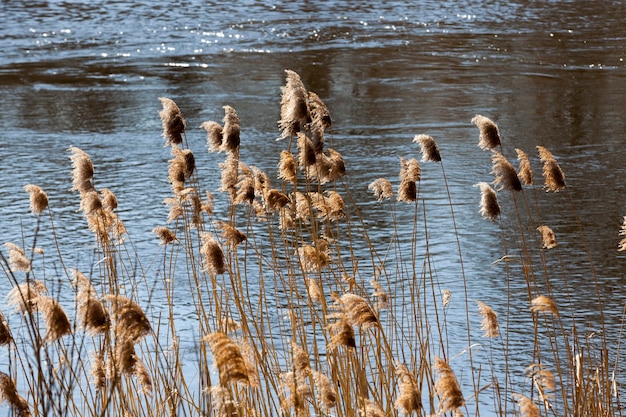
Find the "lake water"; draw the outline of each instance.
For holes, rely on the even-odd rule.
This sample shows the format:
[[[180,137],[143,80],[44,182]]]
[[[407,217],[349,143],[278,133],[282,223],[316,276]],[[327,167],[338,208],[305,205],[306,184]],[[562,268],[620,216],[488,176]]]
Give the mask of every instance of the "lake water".
[[[21,242],[22,230],[32,230],[25,184],[34,183],[47,190],[61,241],[71,249],[65,254],[71,266],[89,264],[92,239],[83,226],[76,195],[72,194],[67,147],[78,146],[90,154],[95,163],[97,186],[112,188],[120,202],[120,213],[139,252],[149,253],[155,242],[150,230],[164,223],[168,213],[161,200],[168,195],[167,160],[171,157],[161,136],[159,96],[174,98],[188,122],[188,136],[202,175],[215,192],[219,185],[218,156],[206,153],[205,132],[196,127],[206,120],[222,120],[224,104],[234,106],[242,121],[242,160],[272,172],[284,142],[275,142],[285,68],[299,72],[306,87],[322,97],[332,113],[334,147],[344,155],[348,171],[346,181],[372,227],[375,239],[385,242],[384,227],[389,225],[388,213],[374,202],[366,187],[374,178],[396,176],[399,157],[420,157],[412,136],[423,133],[434,136],[441,150],[459,231],[470,300],[481,299],[505,316],[506,286],[502,278],[500,227],[482,220],[478,212],[479,192],[472,186],[480,181],[492,182],[490,156],[477,147],[478,131],[470,121],[475,114],[487,115],[499,125],[505,154],[514,161],[516,147],[532,155],[539,194],[542,181],[534,146],[544,145],[556,156],[566,175],[568,194],[541,196],[542,220],[556,231],[573,307],[597,329],[597,297],[604,299],[611,344],[617,342],[625,299],[626,257],[617,253],[618,230],[626,211],[626,116],[626,3],[619,1],[486,1],[347,2],[339,1],[266,2],[138,1],[0,1],[0,92],[2,184],[0,188],[0,241]],[[439,280],[454,287],[459,271],[455,261],[447,262],[445,254],[458,251],[451,235],[450,210],[439,167],[425,163],[421,195],[428,210],[431,254],[439,259]],[[600,286],[598,296],[580,236],[573,210],[581,222]],[[513,282],[513,297],[527,303],[523,281],[517,291]],[[505,224],[516,221],[504,214]],[[185,329],[184,313],[179,328]]]

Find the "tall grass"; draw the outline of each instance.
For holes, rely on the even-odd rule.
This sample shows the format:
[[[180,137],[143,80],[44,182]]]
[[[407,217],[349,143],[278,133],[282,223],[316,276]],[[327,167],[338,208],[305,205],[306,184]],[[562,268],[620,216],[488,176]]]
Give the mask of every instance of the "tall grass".
[[[55,216],[44,190],[33,184],[26,185],[34,220],[32,230],[25,226],[23,242],[7,242],[0,254],[0,264],[11,288],[0,318],[0,344],[7,362],[0,374],[0,398],[16,415],[99,416],[279,416],[335,415],[340,416],[436,415],[621,416],[619,343],[607,339],[598,280],[590,254],[586,265],[596,286],[600,330],[594,335],[586,334],[569,298],[567,267],[560,263],[558,237],[542,219],[540,200],[561,197],[565,211],[576,214],[561,167],[547,148],[538,146],[545,192],[535,182],[529,156],[521,149],[507,149],[494,122],[479,114],[472,119],[478,129],[479,147],[490,155],[493,183],[479,182],[480,203],[475,214],[500,226],[502,279],[507,283],[506,308],[499,312],[483,300],[470,300],[465,265],[460,225],[455,218],[455,201],[446,181],[445,162],[433,137],[419,133],[413,140],[422,160],[407,155],[399,159],[397,167],[381,167],[381,177],[369,184],[372,200],[383,206],[390,218],[389,240],[383,242],[370,236],[370,224],[344,177],[351,172],[333,141],[331,113],[319,96],[307,90],[297,73],[286,70],[286,82],[281,92],[279,132],[284,148],[276,158],[277,174],[275,178],[240,159],[240,122],[235,108],[224,106],[224,120],[203,122],[209,152],[222,153],[220,190],[209,190],[200,176],[187,137],[187,122],[175,101],[162,97],[163,135],[172,155],[166,175],[171,186],[162,218],[154,220],[154,262],[144,264],[132,246],[112,190],[100,187],[88,149],[69,148],[73,192],[94,241],[97,260],[87,272],[66,268],[59,240],[42,249],[36,244],[43,229],[55,236]],[[459,264],[461,285],[453,293],[436,271],[441,256],[430,252],[428,211],[420,181],[433,170],[441,170],[453,227],[449,231],[450,252],[443,255]],[[512,279],[524,281],[525,318],[531,325],[532,342],[524,349],[530,361],[520,373],[511,343],[514,336]],[[194,313],[193,320],[177,321],[176,294],[184,290]],[[61,297],[45,266],[51,264],[74,291]],[[164,307],[146,304],[146,294],[161,290]],[[191,324],[196,341],[181,341],[181,327]],[[518,171],[505,155],[515,150],[519,160]],[[198,350],[191,356],[181,346],[192,343]],[[450,316],[450,302],[463,316]],[[582,243],[586,240],[580,221],[576,220]]]

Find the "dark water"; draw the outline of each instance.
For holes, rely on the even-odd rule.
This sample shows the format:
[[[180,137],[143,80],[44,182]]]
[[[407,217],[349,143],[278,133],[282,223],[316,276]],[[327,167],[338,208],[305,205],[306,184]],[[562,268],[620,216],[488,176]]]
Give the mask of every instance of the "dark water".
[[[499,225],[480,220],[475,182],[492,180],[489,155],[477,148],[478,131],[469,121],[476,113],[488,116],[499,124],[506,156],[515,160],[515,147],[533,156],[543,222],[554,229],[563,251],[561,275],[569,283],[571,304],[593,329],[597,326],[597,297],[592,275],[595,271],[615,344],[625,298],[626,258],[617,252],[618,230],[626,210],[626,116],[626,3],[619,1],[421,1],[408,5],[403,2],[217,2],[35,1],[4,0],[0,4],[0,92],[2,183],[0,190],[0,241],[21,241],[21,223],[32,225],[24,184],[35,183],[48,191],[61,239],[73,249],[63,254],[76,266],[89,261],[91,239],[84,229],[76,196],[70,193],[70,166],[66,149],[76,145],[89,153],[95,162],[97,186],[112,188],[120,200],[120,212],[139,251],[150,251],[154,244],[150,229],[165,222],[167,213],[161,201],[168,195],[167,170],[168,150],[162,146],[159,96],[174,98],[189,123],[188,136],[202,172],[214,191],[218,188],[217,156],[205,153],[204,132],[197,128],[203,120],[222,120],[222,105],[233,105],[242,120],[242,159],[271,172],[284,143],[275,142],[284,69],[296,70],[310,90],[317,92],[333,113],[333,145],[345,156],[350,187],[382,243],[391,219],[368,195],[367,184],[379,176],[395,176],[399,156],[419,157],[412,136],[422,133],[433,135],[441,149],[459,229],[470,300],[481,298],[504,316],[507,286],[502,265],[492,263],[502,256]],[[422,190],[428,212],[431,252],[437,259],[442,285],[460,290],[456,246],[451,244],[450,210],[439,167],[425,164]],[[535,145],[548,146],[566,173],[569,193],[545,196],[541,190],[541,168],[535,156]],[[525,283],[512,282],[513,304],[526,310]],[[585,246],[590,249],[595,269],[590,269]],[[511,199],[505,197],[504,210],[512,213]],[[515,231],[511,214],[505,233]],[[585,243],[576,224],[579,219],[584,228]]]

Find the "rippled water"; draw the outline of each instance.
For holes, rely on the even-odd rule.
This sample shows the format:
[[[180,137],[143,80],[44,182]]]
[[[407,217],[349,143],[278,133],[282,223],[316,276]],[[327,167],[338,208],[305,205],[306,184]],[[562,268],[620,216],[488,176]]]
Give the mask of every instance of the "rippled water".
[[[491,181],[489,156],[476,147],[478,132],[469,120],[477,113],[492,117],[500,126],[506,155],[514,160],[516,147],[534,155],[534,146],[545,145],[556,155],[566,173],[570,198],[560,195],[542,201],[543,220],[554,229],[562,246],[571,246],[575,255],[563,260],[571,287],[579,289],[572,302],[595,325],[593,286],[578,231],[573,224],[572,206],[581,219],[612,324],[619,326],[624,299],[625,258],[617,253],[618,229],[626,210],[626,146],[626,49],[626,5],[621,1],[422,1],[409,5],[404,2],[216,2],[182,1],[173,6],[166,2],[88,1],[0,1],[0,20],[0,89],[1,157],[3,181],[0,191],[1,241],[21,241],[20,222],[31,224],[23,185],[34,182],[48,191],[61,238],[75,249],[65,254],[75,264],[89,262],[91,239],[83,227],[76,196],[70,193],[68,146],[79,146],[95,160],[98,185],[111,188],[120,199],[120,212],[138,250],[149,250],[154,243],[150,231],[168,216],[161,200],[168,195],[167,170],[168,151],[162,144],[158,97],[167,96],[177,101],[190,126],[188,134],[203,176],[216,191],[218,157],[205,153],[204,132],[196,128],[204,120],[221,120],[223,104],[235,106],[242,122],[242,159],[272,172],[283,143],[276,143],[280,93],[286,67],[298,71],[307,87],[321,96],[333,113],[333,143],[346,159],[350,187],[373,228],[374,238],[384,242],[388,216],[368,195],[367,184],[377,177],[394,175],[399,157],[418,156],[412,137],[422,132],[434,136],[441,149],[460,233],[471,299],[480,298],[497,308],[507,290],[501,266],[492,263],[501,256],[498,226],[480,220],[475,182]],[[428,214],[432,254],[443,259],[450,250],[450,212],[440,170],[427,165],[422,190]],[[441,280],[458,281],[458,264],[442,260],[438,266]],[[524,282],[512,292],[525,304]]]

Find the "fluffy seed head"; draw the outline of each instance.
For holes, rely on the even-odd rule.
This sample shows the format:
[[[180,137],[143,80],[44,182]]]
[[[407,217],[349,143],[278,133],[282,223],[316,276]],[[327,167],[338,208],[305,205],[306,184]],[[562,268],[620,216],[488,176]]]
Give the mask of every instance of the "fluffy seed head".
[[[476,301],[478,306],[479,314],[482,316],[481,329],[485,331],[484,336],[491,338],[497,337],[500,333],[499,332],[499,326],[496,313],[491,307],[481,301]]]
[[[534,182],[533,173],[531,166],[530,161],[526,153],[521,150],[516,148],[516,152],[518,157],[519,162],[519,169],[518,176],[524,185],[533,185]]]
[[[498,127],[492,120],[484,116],[480,115],[476,115],[471,121],[473,123],[478,127],[480,132],[478,145],[481,149],[486,150],[492,149],[496,147],[501,145],[501,141]]]
[[[152,232],[157,235],[160,239],[162,245],[165,245],[169,243],[173,242],[177,240],[175,233],[170,229],[166,227],[162,226],[159,226],[154,228]]]
[[[92,161],[89,155],[78,147],[71,147],[67,150],[71,152],[70,159],[72,162],[72,186],[71,191],[77,191],[82,194],[91,191],[96,191],[93,185],[94,167]]]
[[[218,221],[216,224],[216,228],[222,232],[222,237],[228,246],[236,247],[247,239],[246,235],[227,222]]]
[[[440,152],[438,146],[435,141],[431,136],[423,134],[414,136],[413,142],[417,143],[420,145],[422,156],[422,161],[425,162],[429,161],[436,162],[441,162],[441,157]]]
[[[540,159],[543,163],[543,174],[545,181],[544,188],[548,191],[558,192],[559,191],[566,188],[565,179],[565,174],[552,154],[548,149],[542,146],[536,146]]]
[[[557,317],[559,317],[558,309],[554,301],[550,298],[546,296],[540,295],[531,300],[531,305],[530,310],[533,312],[538,312],[549,313]]]
[[[238,153],[240,142],[240,120],[234,108],[228,105],[224,107],[225,115],[223,121],[224,122],[222,136],[222,147],[225,151],[233,153]]]
[[[393,197],[393,189],[392,185],[390,181],[384,178],[379,178],[369,184],[368,189],[372,190],[373,193],[377,200],[377,201],[381,202],[386,199],[389,199]]]
[[[449,411],[456,411],[465,404],[465,401],[457,379],[453,371],[447,362],[439,357],[435,357],[433,368],[437,372],[439,377],[435,384],[435,390],[440,398],[440,409],[443,414]]]
[[[417,380],[417,379],[408,369],[404,364],[397,363],[395,369],[396,374],[398,377],[399,395],[395,402],[395,408],[403,411],[404,414],[408,415],[415,411],[418,415],[422,407],[421,394]]]
[[[162,97],[159,99],[163,107],[159,114],[162,121],[163,135],[166,139],[165,147],[171,144],[182,144],[182,136],[185,131],[185,121],[182,116],[181,111],[174,101],[168,98]]]
[[[223,137],[223,127],[218,123],[214,121],[205,121],[199,126],[207,132],[207,147],[210,152],[218,152],[222,151]]]
[[[317,94],[313,92],[308,92],[308,101],[307,101],[309,113],[310,113],[312,120],[311,124],[315,126],[319,129],[324,130],[331,128],[332,124],[332,121],[330,113],[327,107]]]
[[[337,398],[337,394],[333,387],[331,382],[329,378],[325,375],[319,372],[312,370],[312,376],[315,384],[316,390],[316,396],[319,402],[323,407],[327,409],[332,408],[336,406]]]
[[[0,371],[0,403],[7,402],[18,417],[30,417],[31,413],[28,404],[24,398],[19,395],[15,384],[9,375],[8,375]]]
[[[29,313],[37,310],[37,299],[41,296],[45,294],[47,290],[43,282],[36,280],[32,280],[28,282],[20,284],[12,288],[12,290],[7,294],[6,299],[8,305],[13,305],[16,312]]]
[[[97,292],[90,279],[77,270],[74,270],[75,282],[77,289],[77,294],[76,298],[77,304],[77,317],[80,327],[84,328],[89,334],[94,335],[104,333],[110,328],[110,317],[108,312],[99,298]]]
[[[218,274],[222,274],[226,272],[226,268],[224,260],[224,254],[222,248],[212,234],[208,233],[202,233],[202,240],[203,244],[201,248],[201,252],[204,258],[204,270]]]
[[[519,404],[520,412],[522,417],[540,417],[541,413],[537,405],[529,398],[523,395],[515,393],[512,398]]]
[[[313,144],[310,138],[305,134],[299,131],[297,134],[298,139],[297,143],[300,150],[299,155],[299,166],[304,169],[305,168],[312,165],[315,165],[317,159]]]
[[[494,151],[492,155],[492,163],[493,161],[492,173],[495,177],[494,183],[499,185],[498,191],[504,189],[510,191],[521,191],[522,188],[520,180],[513,166],[500,152]]]
[[[44,320],[47,333],[45,338],[45,342],[52,343],[60,339],[61,337],[72,333],[71,325],[65,311],[59,303],[51,297],[47,296],[39,296],[36,301],[38,310],[42,313]]]
[[[624,236],[624,237],[619,243],[618,247],[618,251],[626,251],[626,216],[624,216],[623,223],[620,228],[619,235],[620,236]]]
[[[30,211],[34,214],[40,215],[48,206],[48,198],[46,194],[41,187],[32,184],[28,184],[23,189],[30,194]]]
[[[0,311],[0,346],[4,346],[10,344],[13,340],[13,338],[9,327],[5,317],[4,316]]]
[[[144,337],[149,334],[152,330],[148,319],[144,312],[138,304],[131,300],[121,295],[107,295],[103,298],[111,304],[110,311],[115,320],[115,331],[118,336],[133,343],[137,343]]]
[[[500,214],[501,210],[498,201],[496,192],[490,185],[485,182],[481,182],[475,185],[480,189],[481,193],[480,208],[479,212],[483,218],[488,220],[495,221]]]
[[[8,249],[9,255],[9,262],[10,266],[13,271],[31,272],[31,261],[27,258],[24,250],[15,244],[7,241],[4,245]]]
[[[229,338],[225,333],[215,332],[204,337],[202,340],[208,343],[220,376],[220,383],[223,387],[229,383],[239,383],[249,385],[255,379],[250,376],[252,370],[243,355],[240,346]]]
[[[551,249],[557,246],[557,241],[554,233],[550,227],[543,225],[536,229],[541,233],[542,239],[542,244],[544,249]]]
[[[385,417],[387,416],[380,406],[375,403],[367,398],[362,398],[362,406],[359,410],[360,417]]]
[[[286,70],[286,85],[280,88],[282,92],[281,105],[281,118],[278,123],[281,134],[281,139],[293,137],[311,122],[311,118],[307,104],[308,100],[308,93],[301,80],[300,76],[295,72],[290,70]]]
[[[297,176],[297,165],[296,161],[291,152],[282,149],[280,156],[280,161],[278,167],[278,178],[284,180],[288,182],[295,183]]]
[[[374,327],[378,326],[378,319],[373,309],[369,305],[366,300],[356,294],[346,293],[340,297],[341,303],[347,315],[349,321],[352,326],[362,326],[363,328]]]

